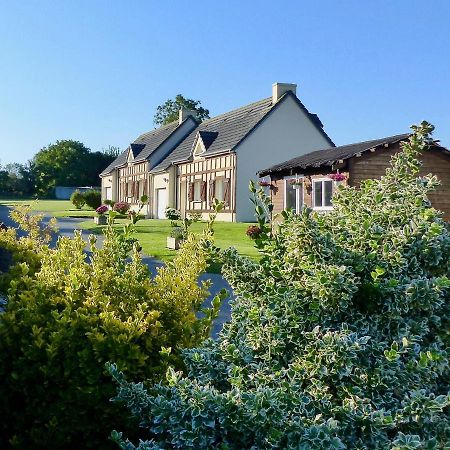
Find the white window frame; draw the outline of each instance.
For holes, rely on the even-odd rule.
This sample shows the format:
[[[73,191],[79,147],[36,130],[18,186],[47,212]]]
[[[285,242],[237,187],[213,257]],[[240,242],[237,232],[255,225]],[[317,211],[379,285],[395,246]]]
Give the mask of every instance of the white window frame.
[[[296,193],[296,213],[298,214],[304,206],[305,205],[304,201],[304,197],[305,193],[304,185],[302,183],[301,192],[301,197],[299,194],[300,189],[295,189]],[[302,175],[293,175],[291,176],[285,176],[284,179],[284,195],[283,208],[286,209],[287,207],[287,185],[289,184],[289,180],[294,179],[301,179],[304,183],[304,176]]]
[[[312,180],[312,208],[313,210],[322,211],[329,211],[333,209],[333,205],[328,206],[315,206],[315,183],[318,182],[322,183],[322,205],[324,204],[325,195],[325,191],[323,188],[323,183],[324,181],[331,182],[332,186],[331,198],[332,197],[333,197],[335,189],[335,182],[329,178],[325,177],[320,177],[322,178],[317,178]]]

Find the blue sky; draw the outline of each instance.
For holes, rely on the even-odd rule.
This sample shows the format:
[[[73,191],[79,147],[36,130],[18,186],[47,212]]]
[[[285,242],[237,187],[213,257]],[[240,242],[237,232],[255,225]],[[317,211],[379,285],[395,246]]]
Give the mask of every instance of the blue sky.
[[[153,116],[156,106],[179,93],[201,101],[215,115],[271,95],[271,86],[274,81],[298,83],[297,94],[309,110],[318,114],[330,136],[338,145],[405,132],[410,124],[426,119],[436,126],[435,137],[450,148],[450,1],[344,1],[158,1],[9,1],[0,0],[0,163],[27,161],[42,147],[59,139],[71,138],[82,141],[94,151],[111,145],[124,147],[140,133],[153,128]]]

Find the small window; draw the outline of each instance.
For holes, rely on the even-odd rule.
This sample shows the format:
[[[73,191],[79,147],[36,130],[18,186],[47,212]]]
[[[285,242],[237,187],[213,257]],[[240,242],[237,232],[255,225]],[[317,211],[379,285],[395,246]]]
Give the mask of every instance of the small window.
[[[314,208],[321,209],[328,209],[332,208],[333,180],[313,180],[313,197],[314,195],[313,202]]]
[[[303,206],[303,186],[301,177],[296,176],[294,177],[288,177],[284,179],[285,187],[285,200],[284,209],[291,209],[298,214]]]
[[[219,201],[223,201],[224,199],[224,180],[222,179],[216,179],[215,182],[214,197]]]
[[[201,186],[202,182],[201,181],[197,181],[195,182],[194,183],[194,191],[193,200],[196,201],[201,201]]]

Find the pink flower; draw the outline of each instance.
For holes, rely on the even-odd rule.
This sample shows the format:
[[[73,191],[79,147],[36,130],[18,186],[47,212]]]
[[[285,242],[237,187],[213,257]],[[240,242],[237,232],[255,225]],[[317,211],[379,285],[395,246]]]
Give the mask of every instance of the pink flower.
[[[328,178],[332,179],[334,181],[343,181],[347,179],[346,175],[339,173],[328,174]]]
[[[107,205],[102,205],[100,206],[96,209],[96,213],[101,216],[102,215],[107,212],[109,208],[108,207]]]
[[[267,187],[272,185],[271,184],[269,181],[265,180],[262,180],[258,182],[259,186],[263,187]]]
[[[113,210],[121,214],[126,214],[130,208],[130,205],[126,202],[121,202],[123,201],[115,203]]]

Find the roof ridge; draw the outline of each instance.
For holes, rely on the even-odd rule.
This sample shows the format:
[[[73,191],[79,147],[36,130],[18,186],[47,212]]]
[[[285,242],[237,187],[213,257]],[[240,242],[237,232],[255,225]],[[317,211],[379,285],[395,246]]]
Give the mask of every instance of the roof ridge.
[[[133,142],[134,143],[138,140],[143,136],[147,135],[150,133],[161,131],[169,127],[169,126],[173,126],[178,120],[174,121],[167,123],[169,124],[161,125],[160,127],[150,130],[139,135]],[[180,124],[177,125],[177,126],[178,127]]]
[[[379,142],[378,146],[379,145],[385,141],[391,140],[397,138],[405,137],[410,135],[412,133],[406,133],[402,134],[399,134],[377,139],[373,139],[365,141],[356,142],[349,144],[339,145],[335,147],[332,147],[316,150],[317,151],[332,150],[336,150],[343,147],[348,147],[360,145],[369,144],[375,142]]]

